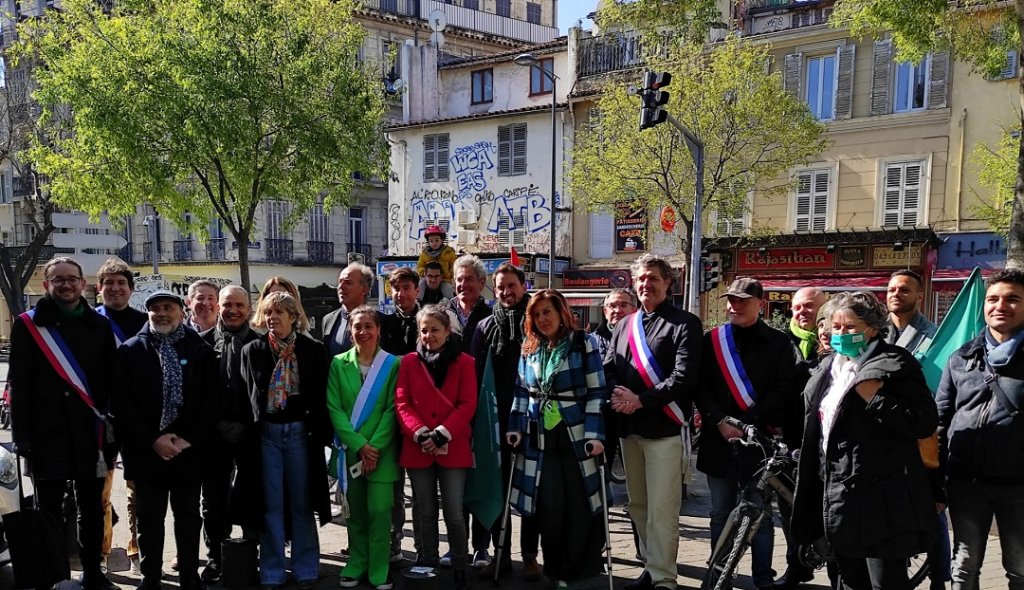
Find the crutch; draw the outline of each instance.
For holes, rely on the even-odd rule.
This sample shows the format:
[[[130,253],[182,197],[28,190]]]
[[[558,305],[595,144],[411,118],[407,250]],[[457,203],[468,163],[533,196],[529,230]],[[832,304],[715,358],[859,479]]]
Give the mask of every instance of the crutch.
[[[506,543],[507,528],[509,523],[511,503],[512,483],[515,471],[515,462],[516,448],[513,446],[510,456],[510,472],[507,483],[505,501],[496,553],[494,572],[494,576],[492,582],[493,587],[499,587],[499,577],[502,565],[503,551],[507,550]]]
[[[607,489],[606,466],[606,459],[603,452],[595,458],[598,464],[600,479],[605,535],[605,550],[607,561],[607,573],[609,590],[614,590],[614,581],[612,569],[612,552],[610,532],[609,509]],[[592,452],[592,443],[588,442],[585,446],[588,453]]]

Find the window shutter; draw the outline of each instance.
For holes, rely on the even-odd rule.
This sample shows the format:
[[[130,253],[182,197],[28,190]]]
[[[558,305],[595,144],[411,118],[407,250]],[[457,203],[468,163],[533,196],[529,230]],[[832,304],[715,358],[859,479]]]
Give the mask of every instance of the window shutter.
[[[424,181],[432,181],[436,180],[436,145],[437,135],[427,135],[423,137],[424,145]]]
[[[514,227],[510,232],[510,246],[518,248],[524,248],[526,245],[526,237],[527,233],[525,219],[525,215],[521,213],[513,217]]]
[[[946,107],[947,103],[947,94],[949,71],[949,52],[937,52],[930,56],[930,82],[927,109],[937,109]]]
[[[873,64],[870,115],[875,116],[888,114],[890,106],[889,95],[892,48],[891,38],[874,42],[873,55]]]
[[[828,194],[830,175],[829,171],[823,170],[819,170],[814,174],[813,191],[811,205],[811,227],[812,231],[825,231],[827,223],[827,216]]]
[[[612,258],[614,255],[613,251],[614,239],[614,221],[611,215],[599,213],[592,213],[590,216],[590,245],[589,250],[590,258],[597,259]]]
[[[436,135],[436,180],[441,181],[449,181],[449,133]]]
[[[511,219],[507,216],[499,214],[498,225],[498,243],[501,248],[510,248],[510,243],[511,233],[510,231]]]
[[[921,187],[922,165],[918,163],[909,163],[905,165],[903,199],[902,207],[903,217],[901,221],[901,226],[915,226],[918,224],[919,210],[921,203]]]
[[[800,83],[802,75],[803,53],[793,53],[785,56],[784,61],[783,84],[784,90],[788,92],[795,98],[801,100],[801,92]]]
[[[527,167],[527,145],[526,138],[527,128],[526,123],[519,123],[512,126],[512,175],[521,175],[526,173]]]
[[[855,64],[855,45],[851,43],[846,46],[838,48],[837,53],[838,74],[837,79],[837,88],[835,101],[835,119],[849,119],[852,115],[853,83]]]
[[[885,179],[882,224],[883,227],[899,227],[901,219],[901,198],[903,183],[903,164],[891,164],[886,167]]]
[[[510,126],[507,125],[498,127],[498,176],[506,176],[510,175],[512,166],[511,159],[512,146],[511,145],[511,133]]]
[[[813,170],[800,173],[798,177],[796,196],[796,212],[794,222],[794,229],[799,232],[812,231],[825,231],[827,227],[827,216],[829,187],[831,174],[829,170]]]
[[[810,228],[810,218],[812,194],[812,175],[809,171],[798,175],[796,195],[796,209],[794,230],[798,232],[807,232]]]

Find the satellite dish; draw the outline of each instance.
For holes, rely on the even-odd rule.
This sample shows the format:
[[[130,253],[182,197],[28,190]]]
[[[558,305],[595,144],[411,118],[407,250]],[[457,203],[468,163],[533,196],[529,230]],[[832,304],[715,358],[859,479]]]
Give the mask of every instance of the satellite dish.
[[[442,32],[436,31],[431,34],[430,39],[430,43],[433,44],[439,48],[443,46],[445,42],[445,38]]]
[[[428,19],[429,25],[432,31],[437,32],[443,31],[447,25],[447,17],[445,13],[442,9],[435,9],[429,13]]]

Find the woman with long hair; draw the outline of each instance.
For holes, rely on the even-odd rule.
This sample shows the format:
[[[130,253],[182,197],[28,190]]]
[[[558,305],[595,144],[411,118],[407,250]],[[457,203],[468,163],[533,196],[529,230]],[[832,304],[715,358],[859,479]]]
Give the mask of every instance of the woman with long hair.
[[[402,435],[400,465],[407,470],[412,487],[414,503],[417,507],[414,526],[422,548],[417,561],[420,565],[435,566],[439,564],[438,541],[438,492],[439,488],[446,527],[456,590],[467,589],[468,542],[462,504],[467,469],[474,466],[470,443],[471,423],[476,409],[478,392],[474,360],[451,341],[450,317],[441,305],[426,305],[417,315],[419,338],[416,351],[403,356],[399,371],[395,403]]]
[[[556,588],[569,588],[568,582],[592,576],[600,571],[604,531],[601,524],[601,485],[596,457],[603,453],[604,427],[602,406],[607,398],[602,359],[596,341],[575,327],[566,299],[556,290],[546,289],[534,295],[527,306],[524,331],[526,335],[519,367],[519,379],[509,420],[508,443],[517,448],[511,503],[524,515],[536,515],[540,524],[545,576],[555,582]]]
[[[355,346],[332,359],[327,386],[327,407],[340,450],[338,459],[332,467],[336,469],[340,488],[346,495],[351,512],[347,520],[350,556],[340,575],[340,588],[353,588],[363,579],[379,590],[388,590],[393,587],[389,572],[390,531],[394,481],[399,480],[397,424],[394,403],[399,359],[380,349],[380,318],[375,308],[363,304],[349,314],[351,336]],[[348,470],[355,467],[355,475]]]
[[[272,276],[265,283],[261,289],[255,308],[259,309],[260,305],[266,297],[275,292],[282,292],[290,294],[294,299],[296,304],[298,317],[296,326],[299,332],[306,333],[309,329],[309,321],[302,305],[298,289],[294,282],[282,276]],[[252,325],[260,331],[265,331],[268,329],[263,318],[258,314],[252,319]]]
[[[299,331],[300,318],[297,300],[288,293],[271,293],[260,302],[256,314],[269,331],[242,349],[242,376],[258,413],[261,474],[258,484],[247,490],[262,500],[263,528],[260,537],[260,578],[265,589],[279,588],[286,582],[286,569],[290,569],[301,590],[313,589],[319,572],[319,543],[316,515],[320,516],[320,526],[330,521],[330,508],[323,448],[330,442],[331,427],[325,410],[326,372],[324,345]],[[286,521],[290,528],[291,552],[290,565],[285,556]]]

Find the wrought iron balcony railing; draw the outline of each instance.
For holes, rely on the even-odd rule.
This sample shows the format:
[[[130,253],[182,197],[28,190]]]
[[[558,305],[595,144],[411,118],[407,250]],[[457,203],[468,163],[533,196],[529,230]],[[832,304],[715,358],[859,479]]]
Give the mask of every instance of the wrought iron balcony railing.
[[[193,244],[191,239],[184,240],[175,240],[173,244],[173,259],[176,261],[188,261],[194,259],[193,250]]]
[[[334,260],[334,243],[327,241],[315,241],[311,240],[307,242],[307,258],[309,262],[319,264],[333,264]]]
[[[266,239],[266,260],[270,262],[292,262],[294,258],[293,253],[293,240],[289,239]]]
[[[206,244],[206,256],[208,260],[226,260],[226,238],[211,238]]]

